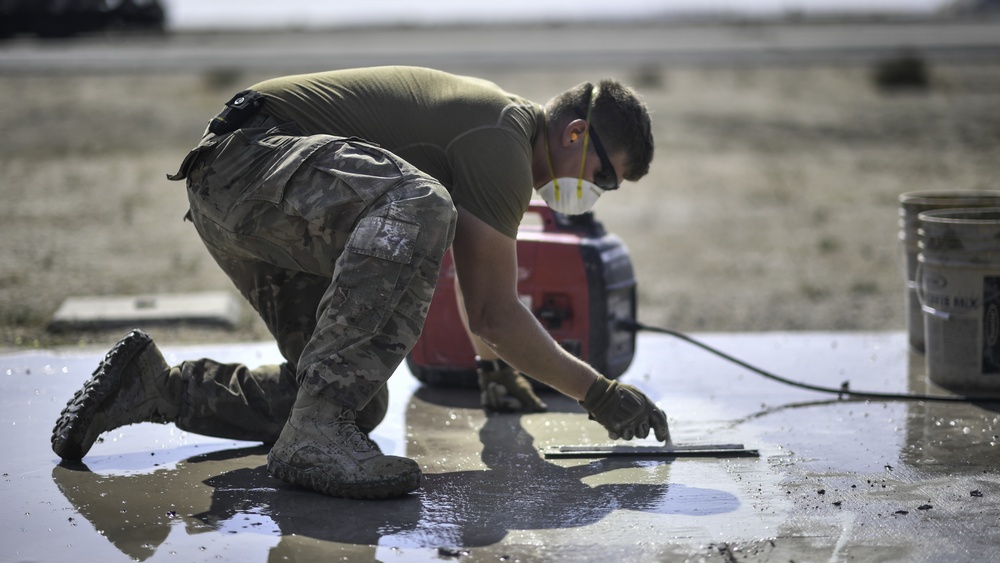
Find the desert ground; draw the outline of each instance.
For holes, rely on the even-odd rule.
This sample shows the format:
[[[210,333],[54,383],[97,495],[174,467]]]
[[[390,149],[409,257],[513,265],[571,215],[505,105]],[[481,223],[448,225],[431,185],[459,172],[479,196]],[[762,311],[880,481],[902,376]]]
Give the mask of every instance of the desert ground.
[[[540,103],[575,83],[609,75],[639,89],[652,111],[658,151],[649,176],[601,199],[596,217],[627,243],[638,278],[640,322],[691,332],[768,331],[898,331],[906,328],[897,221],[900,193],[917,190],[996,189],[1000,147],[1000,62],[974,62],[927,62],[925,86],[887,90],[877,85],[875,64],[644,65],[641,69],[597,65],[566,70],[494,66],[468,70]],[[12,73],[0,76],[0,192],[0,349],[112,344],[122,331],[51,332],[46,326],[63,300],[72,296],[192,292],[231,288],[206,252],[190,223],[181,220],[186,210],[185,186],[165,180],[231,94],[273,73],[221,69],[189,72]],[[268,340],[266,328],[250,312],[237,330],[196,326],[156,327],[154,337],[169,342],[228,342]]]

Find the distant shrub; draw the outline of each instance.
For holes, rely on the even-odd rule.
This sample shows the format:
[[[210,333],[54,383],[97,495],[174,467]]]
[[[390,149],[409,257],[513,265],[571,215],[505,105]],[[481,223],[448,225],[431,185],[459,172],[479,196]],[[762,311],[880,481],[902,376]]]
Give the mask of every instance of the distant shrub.
[[[206,71],[203,76],[203,81],[206,87],[212,91],[228,91],[233,89],[240,83],[243,78],[242,72],[238,69],[226,68],[217,68]]]
[[[653,64],[645,64],[637,69],[632,79],[632,84],[636,87],[640,89],[650,90],[655,89],[661,89],[665,87],[665,82],[664,71],[659,65]]]
[[[904,53],[896,57],[881,62],[876,65],[873,74],[873,81],[876,87],[882,91],[913,90],[927,90],[930,85],[930,75],[925,60],[916,53]]]

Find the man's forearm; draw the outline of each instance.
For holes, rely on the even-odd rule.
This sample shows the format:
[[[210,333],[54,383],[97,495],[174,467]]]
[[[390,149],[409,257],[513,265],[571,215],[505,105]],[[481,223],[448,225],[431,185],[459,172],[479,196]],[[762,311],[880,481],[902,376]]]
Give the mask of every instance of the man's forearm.
[[[492,316],[492,322],[476,331],[477,335],[504,360],[517,369],[575,399],[582,400],[593,383],[600,375],[586,363],[576,358],[561,348],[525,306],[518,303],[504,313]]]

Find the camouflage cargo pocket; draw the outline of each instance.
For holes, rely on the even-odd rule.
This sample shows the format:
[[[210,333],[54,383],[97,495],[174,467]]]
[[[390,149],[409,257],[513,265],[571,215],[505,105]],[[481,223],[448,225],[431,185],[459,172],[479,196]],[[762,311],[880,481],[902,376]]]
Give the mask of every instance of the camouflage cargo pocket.
[[[332,315],[334,322],[359,329],[369,333],[377,332],[398,304],[405,288],[400,279],[404,269],[409,268],[420,226],[383,217],[366,217],[361,220],[349,239],[347,247],[338,262],[334,293],[327,314]]]

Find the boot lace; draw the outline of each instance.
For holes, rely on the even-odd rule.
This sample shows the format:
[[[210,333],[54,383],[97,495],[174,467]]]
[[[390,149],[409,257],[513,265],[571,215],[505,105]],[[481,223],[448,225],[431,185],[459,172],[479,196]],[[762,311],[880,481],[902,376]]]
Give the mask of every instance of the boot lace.
[[[343,418],[333,423],[336,436],[344,438],[353,450],[357,452],[368,452],[374,450],[374,445],[370,440],[357,426],[353,419]]]

